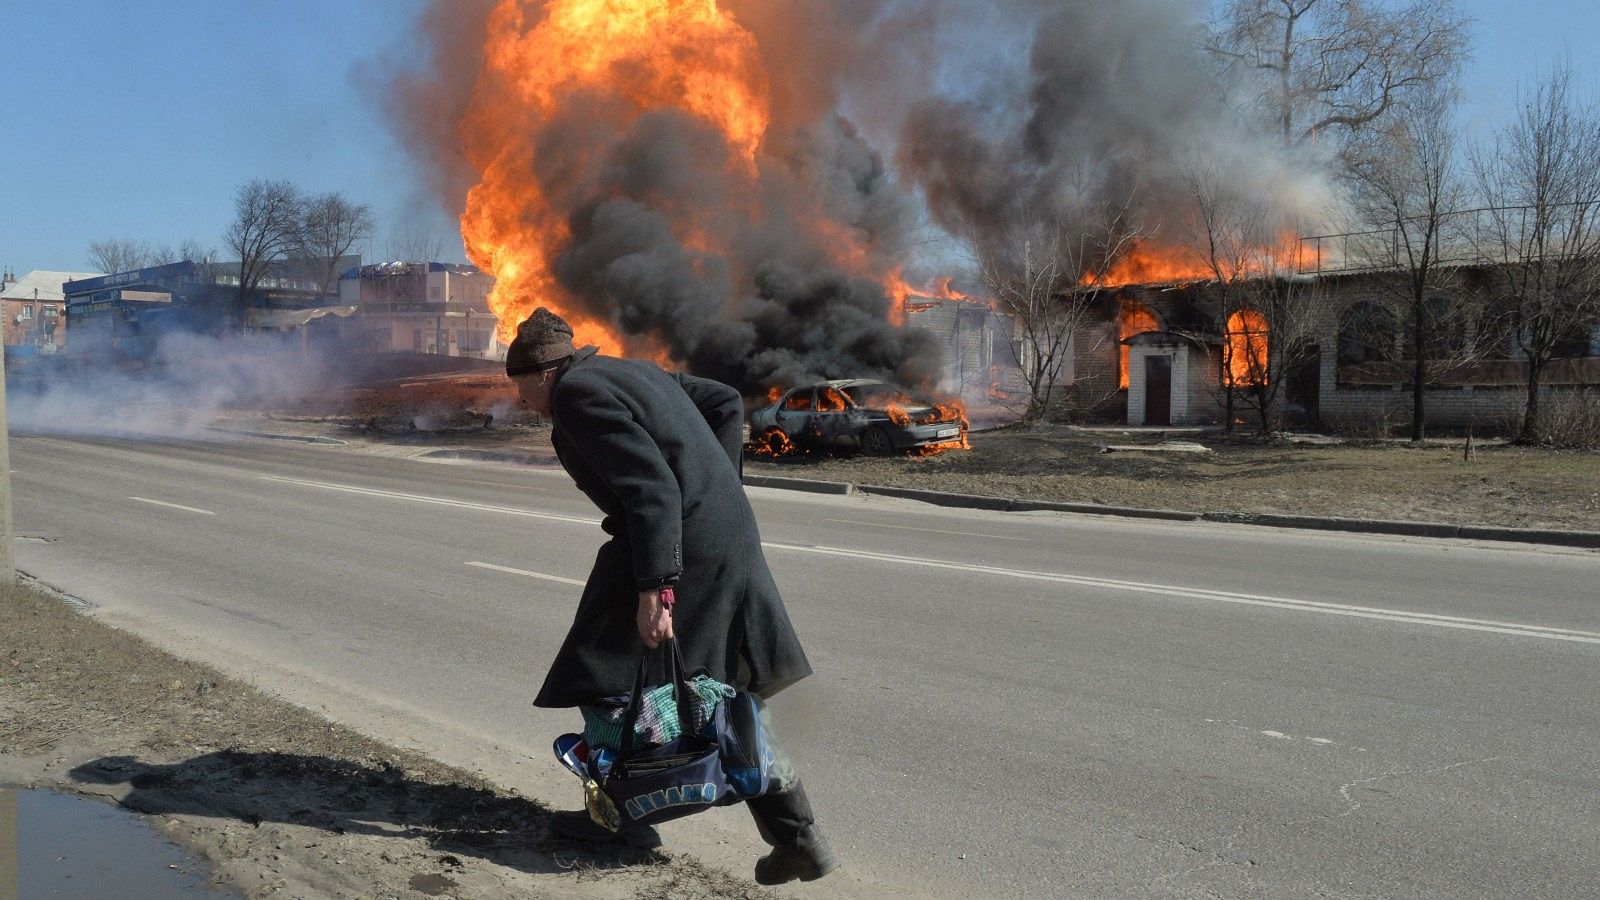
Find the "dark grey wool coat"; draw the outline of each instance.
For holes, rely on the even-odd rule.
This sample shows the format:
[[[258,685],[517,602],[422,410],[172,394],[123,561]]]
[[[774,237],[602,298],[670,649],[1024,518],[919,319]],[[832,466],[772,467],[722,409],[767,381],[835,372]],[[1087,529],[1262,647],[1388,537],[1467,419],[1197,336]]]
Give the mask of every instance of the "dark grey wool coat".
[[[667,373],[650,362],[605,357],[586,347],[564,365],[552,395],[553,443],[560,463],[605,515],[602,528],[613,537],[599,551],[569,633],[534,704],[554,708],[582,705],[630,691],[643,646],[635,625],[639,590],[677,577],[674,630],[688,669],[703,668],[717,680],[735,684],[742,655],[750,689],[766,697],[812,672],[765,562],[757,526],[741,482],[743,408],[736,390],[714,381]]]

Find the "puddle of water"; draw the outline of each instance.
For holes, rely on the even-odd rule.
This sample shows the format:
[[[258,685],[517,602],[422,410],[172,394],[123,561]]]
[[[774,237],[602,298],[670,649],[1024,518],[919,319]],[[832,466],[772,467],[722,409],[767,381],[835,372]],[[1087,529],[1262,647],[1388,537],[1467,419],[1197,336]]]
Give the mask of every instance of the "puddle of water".
[[[79,900],[160,900],[194,898],[213,900],[237,895],[216,890],[205,884],[209,872],[204,863],[163,838],[142,818],[126,810],[96,800],[60,793],[0,789],[0,900],[58,897]]]

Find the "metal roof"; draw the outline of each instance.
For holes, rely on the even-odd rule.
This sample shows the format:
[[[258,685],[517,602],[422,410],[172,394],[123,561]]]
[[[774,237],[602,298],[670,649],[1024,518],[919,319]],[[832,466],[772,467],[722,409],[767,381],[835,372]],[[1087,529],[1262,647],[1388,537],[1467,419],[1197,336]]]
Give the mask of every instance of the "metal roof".
[[[51,302],[64,302],[63,285],[69,281],[97,277],[101,273],[82,273],[47,270],[33,270],[14,282],[0,285],[0,298],[8,300]]]

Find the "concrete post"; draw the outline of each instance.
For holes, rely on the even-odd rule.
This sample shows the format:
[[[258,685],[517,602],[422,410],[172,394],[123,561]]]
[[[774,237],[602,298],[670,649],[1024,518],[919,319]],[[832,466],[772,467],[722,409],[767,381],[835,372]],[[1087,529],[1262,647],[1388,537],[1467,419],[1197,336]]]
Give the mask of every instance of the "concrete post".
[[[12,483],[9,456],[9,424],[6,411],[5,396],[5,368],[3,360],[3,325],[0,325],[0,584],[11,585],[16,583],[17,577],[14,562],[14,543],[11,492]]]
[[[18,826],[17,811],[17,795],[10,789],[0,789],[0,900],[18,900],[17,843]]]

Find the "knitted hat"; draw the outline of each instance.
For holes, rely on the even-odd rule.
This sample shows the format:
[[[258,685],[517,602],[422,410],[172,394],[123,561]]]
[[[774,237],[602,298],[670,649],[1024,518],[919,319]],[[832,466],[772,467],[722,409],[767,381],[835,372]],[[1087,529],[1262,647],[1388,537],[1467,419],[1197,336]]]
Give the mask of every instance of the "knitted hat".
[[[539,373],[554,368],[574,353],[572,329],[564,320],[544,307],[539,307],[519,325],[516,337],[508,348],[506,359],[507,376],[514,376]]]

